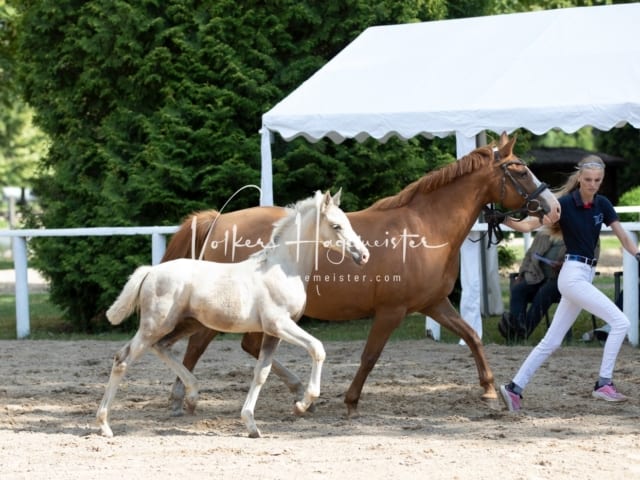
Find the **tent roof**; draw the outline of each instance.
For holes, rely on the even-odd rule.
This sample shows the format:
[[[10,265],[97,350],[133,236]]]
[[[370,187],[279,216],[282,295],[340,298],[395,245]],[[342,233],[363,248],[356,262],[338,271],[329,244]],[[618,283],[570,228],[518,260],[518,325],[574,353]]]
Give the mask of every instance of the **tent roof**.
[[[428,137],[455,134],[471,137],[484,130],[511,132],[521,126],[539,135],[555,127],[570,133],[589,125],[605,130],[628,123],[640,128],[640,3],[604,6],[574,8],[368,28],[333,59],[263,116],[263,127],[289,140],[302,135],[312,142],[326,136],[338,143],[349,137],[361,140],[371,137],[383,141],[394,134],[407,139],[421,134]]]

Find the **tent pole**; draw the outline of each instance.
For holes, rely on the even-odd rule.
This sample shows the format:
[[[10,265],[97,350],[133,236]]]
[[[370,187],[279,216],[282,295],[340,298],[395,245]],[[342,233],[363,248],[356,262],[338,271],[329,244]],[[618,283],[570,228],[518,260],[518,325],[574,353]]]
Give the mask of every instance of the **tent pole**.
[[[491,310],[490,306],[487,270],[487,264],[488,260],[484,241],[481,241],[482,246],[480,254],[481,266],[481,279],[482,301],[481,312],[488,316]],[[476,135],[476,148],[487,145],[486,132],[485,130]]]
[[[272,158],[271,145],[273,142],[273,134],[270,130],[263,126],[260,131],[261,135],[261,185],[260,206],[272,206],[273,204],[272,163]]]
[[[482,321],[480,309],[480,290],[481,288],[479,274],[480,267],[478,261],[477,249],[482,244],[469,241],[477,234],[472,231],[464,241],[460,250],[460,278],[462,286],[462,296],[460,304],[460,313],[464,320],[469,323],[479,336],[482,337]],[[476,137],[466,137],[459,133],[456,133],[456,158],[460,158],[474,150],[476,147]],[[440,326],[436,321],[427,316],[425,326],[426,334],[432,337],[435,341],[440,341],[441,330]]]

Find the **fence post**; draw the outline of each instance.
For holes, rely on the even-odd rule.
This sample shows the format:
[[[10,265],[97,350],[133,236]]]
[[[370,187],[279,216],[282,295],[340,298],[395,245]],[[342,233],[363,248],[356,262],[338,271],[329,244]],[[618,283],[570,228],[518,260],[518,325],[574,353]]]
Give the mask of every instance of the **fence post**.
[[[638,263],[633,256],[623,249],[623,310],[630,322],[630,326],[628,334],[629,342],[634,346],[638,346],[640,333],[639,316],[639,307],[638,300],[639,296],[638,277]],[[635,245],[638,242],[637,233],[629,231],[627,232]]]
[[[166,248],[166,238],[164,234],[156,233],[152,233],[152,265],[159,264],[165,252]]]
[[[29,303],[28,286],[27,246],[26,237],[17,236],[13,238],[13,251],[15,275],[15,291],[16,313],[16,328],[17,338],[21,339],[30,335]]]

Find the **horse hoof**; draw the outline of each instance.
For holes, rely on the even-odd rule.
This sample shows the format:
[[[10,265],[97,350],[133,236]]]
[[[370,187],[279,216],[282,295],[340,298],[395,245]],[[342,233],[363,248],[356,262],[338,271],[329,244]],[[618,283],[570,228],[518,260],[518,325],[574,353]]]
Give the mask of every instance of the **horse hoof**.
[[[172,417],[175,417],[183,415],[183,400],[182,398],[178,399],[173,397],[169,399],[169,410]]]
[[[101,428],[101,435],[108,438],[112,438],[113,437],[113,433],[111,429],[108,425],[102,425]]]
[[[293,412],[294,414],[299,416],[304,414],[307,411],[308,407],[304,407],[306,406],[301,401],[297,401],[294,405]]]
[[[249,435],[248,433],[249,438],[260,438],[261,436],[259,429],[255,428],[257,429],[249,431]]]
[[[304,412],[315,413],[316,409],[316,404],[311,402]],[[294,409],[293,407],[294,414],[299,414],[297,407],[297,404],[302,404],[302,400],[298,401],[295,401],[294,404]]]
[[[494,389],[493,391],[488,391],[484,393],[481,397],[482,400],[486,402],[491,402],[498,399],[497,393]]]
[[[357,408],[348,407],[347,414],[347,418],[350,419],[356,419],[360,417],[359,410],[358,412]]]
[[[503,407],[501,402],[496,398],[497,399],[486,399],[485,402],[489,409],[492,410],[498,411],[502,410]]]
[[[185,404],[184,411],[189,415],[194,415],[197,403],[196,402],[190,403],[192,402],[185,402]]]

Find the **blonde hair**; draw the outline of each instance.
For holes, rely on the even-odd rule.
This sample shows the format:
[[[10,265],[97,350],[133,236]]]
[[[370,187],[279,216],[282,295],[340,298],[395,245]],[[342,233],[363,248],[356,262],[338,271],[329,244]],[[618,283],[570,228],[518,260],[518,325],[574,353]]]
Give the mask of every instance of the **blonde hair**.
[[[576,171],[571,174],[563,186],[553,191],[557,198],[569,193],[579,188],[579,181],[581,172],[586,169],[605,169],[605,163],[599,156],[591,154],[581,159],[576,166]],[[554,225],[544,226],[543,230],[552,237],[557,238],[562,236],[559,223],[557,221]]]
[[[591,154],[584,157],[579,161],[576,167],[576,171],[570,175],[564,185],[555,191],[556,196],[559,197],[564,195],[578,188],[579,188],[579,179],[581,172],[585,169],[605,169],[605,163],[599,156]]]

